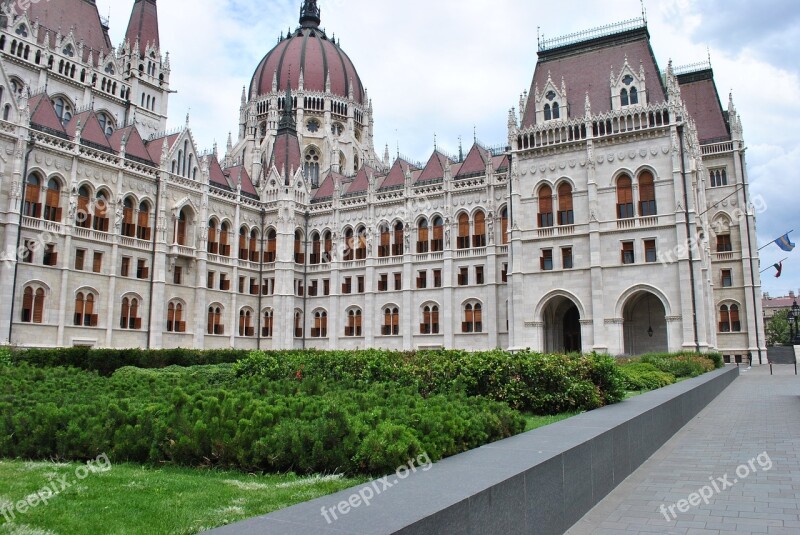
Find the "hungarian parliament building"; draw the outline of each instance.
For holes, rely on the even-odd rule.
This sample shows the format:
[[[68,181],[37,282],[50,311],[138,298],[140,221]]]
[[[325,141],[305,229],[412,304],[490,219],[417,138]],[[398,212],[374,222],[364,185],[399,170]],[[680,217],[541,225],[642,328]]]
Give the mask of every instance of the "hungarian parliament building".
[[[160,45],[157,0],[135,0],[124,43],[115,48],[94,0],[5,1],[0,18],[0,236],[4,248],[0,272],[0,343],[26,347],[313,349],[501,349],[634,355],[652,351],[719,350],[730,362],[766,359],[754,210],[749,191],[742,124],[731,97],[720,98],[709,62],[681,68],[657,63],[645,17],[537,42],[538,60],[530,87],[499,121],[507,121],[508,138],[495,148],[474,144],[451,156],[438,150],[420,162],[375,151],[373,104],[351,59],[321,27],[321,8],[315,0],[301,2],[299,25],[263,57],[241,99],[238,135],[229,136],[225,149],[200,150],[188,125],[167,130],[172,64]]]

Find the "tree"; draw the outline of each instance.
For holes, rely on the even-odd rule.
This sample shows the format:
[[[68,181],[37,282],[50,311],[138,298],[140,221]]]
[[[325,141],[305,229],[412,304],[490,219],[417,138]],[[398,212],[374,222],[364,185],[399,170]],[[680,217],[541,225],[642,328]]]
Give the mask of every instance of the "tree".
[[[790,338],[790,326],[788,320],[788,310],[781,310],[776,313],[767,323],[765,327],[768,346],[789,345],[791,341]]]

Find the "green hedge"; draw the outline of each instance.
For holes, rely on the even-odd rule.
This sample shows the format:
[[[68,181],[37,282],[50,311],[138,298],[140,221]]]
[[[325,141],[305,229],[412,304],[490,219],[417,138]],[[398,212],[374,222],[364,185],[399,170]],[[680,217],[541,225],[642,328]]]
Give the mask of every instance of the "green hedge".
[[[85,460],[106,452],[115,462],[168,463],[191,466],[220,466],[248,471],[320,473],[385,474],[425,452],[435,461],[524,431],[525,419],[505,404],[457,393],[420,397],[415,388],[382,383],[354,387],[348,383],[306,379],[273,381],[260,377],[236,377],[229,365],[159,370],[121,369],[109,378],[72,368],[37,368],[24,364],[6,369],[0,389],[0,457]]]
[[[249,351],[241,350],[207,350],[203,351],[184,349],[157,350],[135,349],[116,350],[112,349],[92,349],[84,347],[73,347],[69,348],[23,349],[12,349],[12,360],[17,363],[25,362],[40,367],[67,366],[96,372],[108,377],[120,368],[132,366],[145,369],[158,369],[173,366],[188,366],[232,363],[247,356]]]
[[[705,355],[691,354],[680,354],[676,355],[664,354],[650,354],[641,356],[637,360],[642,363],[650,364],[661,371],[671,374],[677,378],[689,378],[698,376],[713,370],[717,367],[715,361]]]
[[[464,390],[468,396],[482,396],[506,403],[512,408],[542,414],[552,414],[590,410],[622,400],[626,396],[622,378],[613,357],[599,355],[545,355],[525,351],[513,354],[499,350],[486,352],[442,351],[402,353],[376,350],[324,352],[323,351],[255,352],[234,365],[237,375],[244,377],[253,376],[276,380],[291,378],[309,378],[328,381],[390,382],[414,388],[423,396]]]
[[[674,375],[661,371],[653,365],[639,362],[621,366],[621,372],[624,377],[625,385],[627,389],[632,391],[653,390],[661,388],[675,383],[676,379]]]

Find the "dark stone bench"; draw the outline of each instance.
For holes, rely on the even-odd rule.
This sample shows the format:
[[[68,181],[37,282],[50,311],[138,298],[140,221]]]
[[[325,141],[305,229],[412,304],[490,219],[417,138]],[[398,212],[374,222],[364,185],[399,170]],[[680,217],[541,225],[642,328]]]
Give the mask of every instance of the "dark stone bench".
[[[403,481],[393,475],[387,480],[392,486],[371,499],[371,505],[354,507],[329,523],[321,511],[350,500],[371,483],[213,531],[217,535],[373,535],[530,535],[561,534],[574,524],[636,469],[738,377],[738,367],[728,367],[681,383],[455,456],[435,464],[427,471],[419,470]]]

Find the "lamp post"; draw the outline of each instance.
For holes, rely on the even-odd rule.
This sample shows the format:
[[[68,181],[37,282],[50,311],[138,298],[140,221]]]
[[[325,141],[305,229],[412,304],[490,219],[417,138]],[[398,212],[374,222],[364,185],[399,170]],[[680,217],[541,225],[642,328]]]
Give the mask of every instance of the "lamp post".
[[[797,302],[797,300],[794,300],[790,313],[794,322],[794,330],[793,345],[800,345],[800,332],[798,332],[798,323],[800,320],[800,307]]]
[[[788,312],[787,317],[787,321],[789,325],[790,329],[790,340],[793,344],[794,336],[794,314],[791,308]]]

